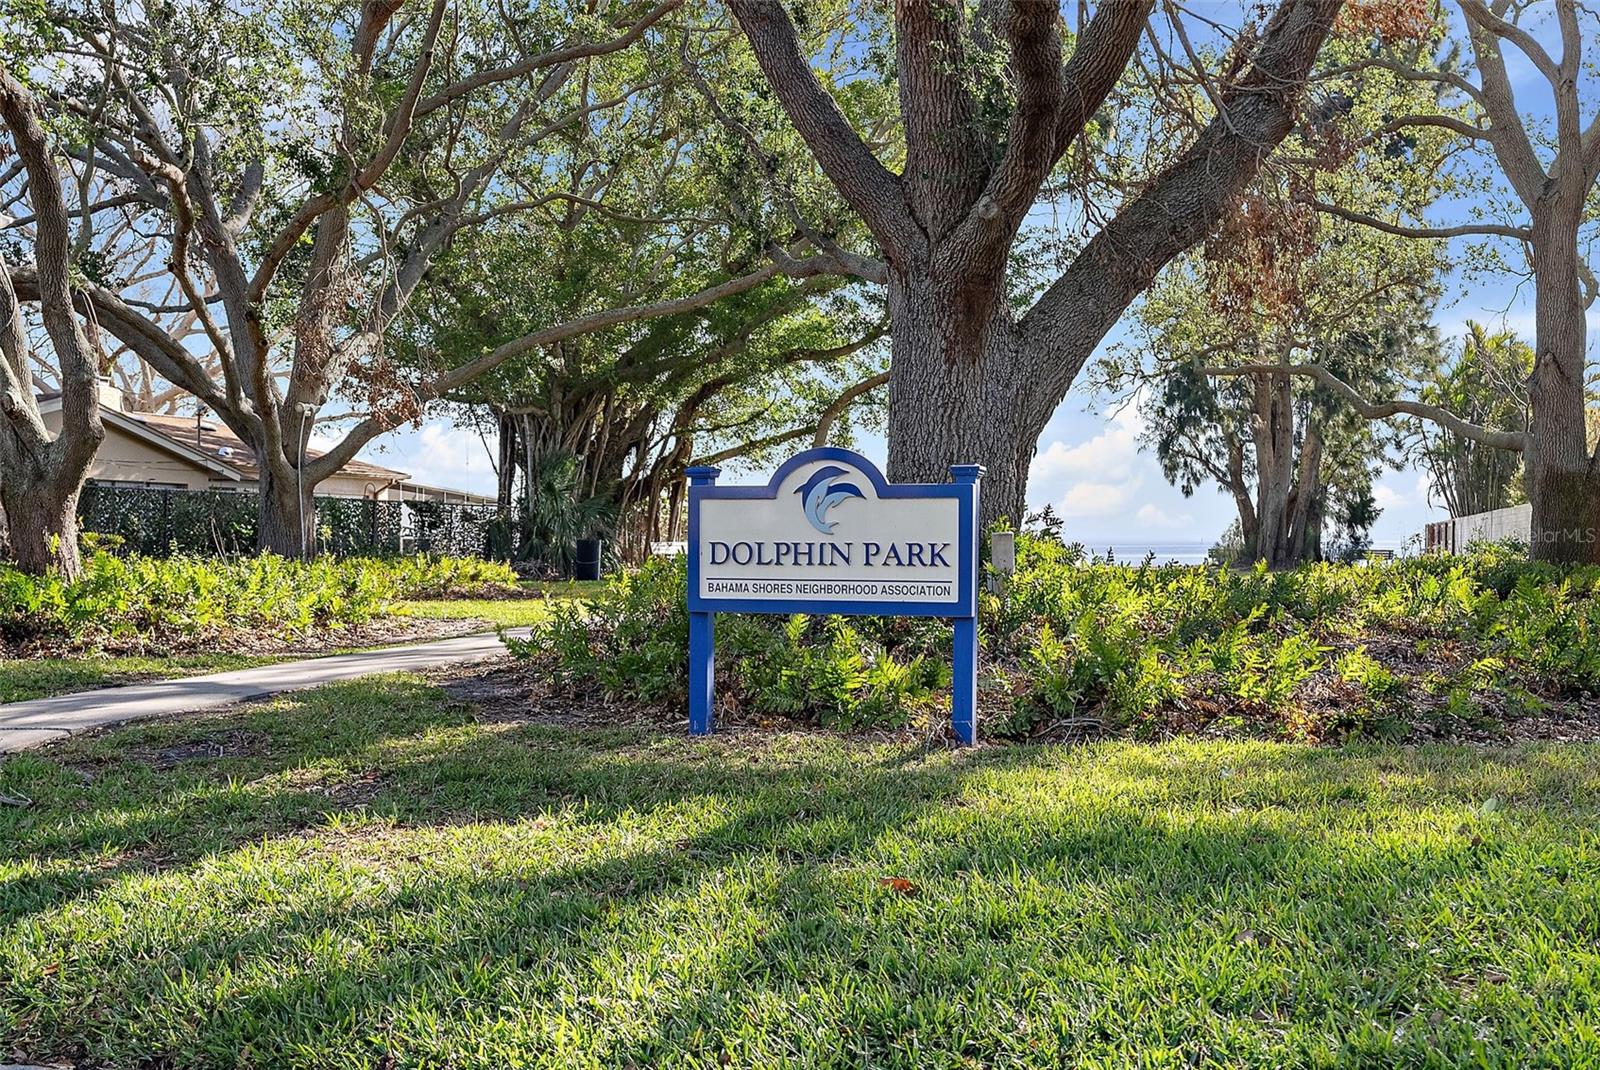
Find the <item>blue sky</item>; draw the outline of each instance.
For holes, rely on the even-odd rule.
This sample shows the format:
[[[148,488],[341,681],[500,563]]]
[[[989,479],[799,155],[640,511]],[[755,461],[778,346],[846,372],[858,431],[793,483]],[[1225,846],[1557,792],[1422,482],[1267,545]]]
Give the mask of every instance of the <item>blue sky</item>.
[[[1109,400],[1092,396],[1081,380],[1058,409],[1039,441],[1029,486],[1030,506],[1050,504],[1065,518],[1067,536],[1093,545],[1148,542],[1208,542],[1213,540],[1237,517],[1230,498],[1208,485],[1188,499],[1166,482],[1153,455],[1139,449],[1141,423],[1133,405],[1117,410]],[[477,433],[437,417],[420,427],[391,433],[364,452],[374,460],[409,471],[418,481],[493,494],[495,483],[490,457]],[[1433,318],[1445,340],[1460,338],[1468,318],[1514,331],[1530,342],[1533,338],[1532,287],[1521,278],[1472,273],[1472,248],[1460,241],[1451,251],[1466,270],[1452,278]],[[1400,546],[1429,520],[1444,517],[1444,508],[1429,501],[1427,481],[1415,464],[1406,463],[1378,479],[1375,492],[1382,513],[1372,532],[1377,546]],[[1506,59],[1520,106],[1535,116],[1550,115],[1549,90],[1541,75],[1508,46]],[[1593,362],[1600,325],[1599,305],[1589,311],[1589,351]],[[862,451],[881,463],[886,451],[882,438],[872,436],[861,443]],[[1102,343],[1101,351],[1123,339],[1125,332],[1119,324]],[[1439,222],[1461,215],[1463,205],[1442,206]],[[1507,260],[1520,264],[1520,252],[1506,248]],[[1593,102],[1585,101],[1585,115],[1592,113]]]

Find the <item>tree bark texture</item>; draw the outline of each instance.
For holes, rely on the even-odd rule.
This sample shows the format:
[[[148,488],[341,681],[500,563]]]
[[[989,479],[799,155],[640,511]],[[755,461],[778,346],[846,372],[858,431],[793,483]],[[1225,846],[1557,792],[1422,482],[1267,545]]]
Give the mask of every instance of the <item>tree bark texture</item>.
[[[259,488],[260,512],[258,535],[258,549],[288,558],[307,559],[315,555],[317,548],[314,485],[297,481],[292,469],[285,475],[275,474],[269,466],[263,466]]]
[[[1536,214],[1531,245],[1535,273],[1536,357],[1529,393],[1529,423],[1525,459],[1525,486],[1532,509],[1531,554],[1534,559],[1558,563],[1600,563],[1600,452],[1591,453],[1587,441],[1585,382],[1586,360],[1586,310],[1577,269],[1579,205],[1557,203],[1548,212]]]
[[[37,575],[55,571],[69,577],[77,576],[81,568],[77,511],[81,482],[27,478],[26,469],[19,471],[8,466],[0,490],[0,503],[4,507],[11,553],[16,564],[22,571]]]
[[[986,469],[979,493],[984,525],[1004,516],[1019,524],[1023,521],[1028,469],[1041,428],[1030,409],[1026,380],[1021,374],[1015,332],[1005,315],[996,314],[977,331],[958,332],[959,313],[931,292],[927,277],[906,279],[893,272],[888,289],[892,323],[888,474],[895,481],[946,483],[952,464],[979,463]]]
[[[1256,410],[1252,419],[1252,440],[1255,452],[1257,482],[1255,500],[1248,513],[1241,508],[1241,529],[1256,560],[1266,562],[1270,568],[1286,568],[1318,559],[1321,542],[1322,502],[1326,495],[1322,480],[1322,437],[1314,416],[1300,435],[1296,434],[1292,376],[1286,373],[1253,376]]]

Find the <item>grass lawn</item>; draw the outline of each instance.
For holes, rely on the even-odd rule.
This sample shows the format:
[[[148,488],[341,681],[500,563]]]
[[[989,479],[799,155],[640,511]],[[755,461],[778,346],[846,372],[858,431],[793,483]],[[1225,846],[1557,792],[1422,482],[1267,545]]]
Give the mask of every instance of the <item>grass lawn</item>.
[[[547,598],[570,599],[585,599],[593,597],[604,589],[607,581],[603,579],[598,581],[576,580],[527,581],[522,584],[526,588],[543,591]]]
[[[143,680],[190,676],[248,668],[281,660],[281,656],[208,653],[189,655],[0,659],[0,703],[23,701],[51,695],[136,682]]]
[[[93,1065],[1086,1067],[1575,1066],[1600,1064],[1600,749],[1589,747],[1339,749],[1205,742],[994,748],[959,754],[816,735],[736,732],[704,742],[642,729],[595,732],[484,722],[418,679],[394,677],[324,688],[224,715],[131,727],[0,762],[0,794],[31,798],[30,808],[0,807],[0,1049]]]
[[[477,599],[415,600],[400,603],[400,612],[419,617],[451,619],[482,619],[504,627],[526,626],[540,622],[548,616],[552,602],[588,599],[604,587],[604,581],[554,581],[524,584],[526,588],[543,591],[545,599]]]
[[[462,619],[481,619],[503,627],[516,627],[534,624],[546,618],[550,611],[550,601],[538,599],[453,599],[449,600],[417,600],[398,603],[398,613],[411,616],[455,620]]]

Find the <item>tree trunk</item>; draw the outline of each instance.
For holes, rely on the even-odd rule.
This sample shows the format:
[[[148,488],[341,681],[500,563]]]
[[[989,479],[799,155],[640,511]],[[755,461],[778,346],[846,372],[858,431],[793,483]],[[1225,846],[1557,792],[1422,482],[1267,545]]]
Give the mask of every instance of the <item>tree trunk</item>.
[[[510,524],[516,476],[518,471],[517,422],[512,414],[501,412],[498,417],[497,514],[497,518],[504,524]]]
[[[1536,215],[1532,240],[1536,303],[1536,359],[1529,394],[1530,420],[1524,457],[1527,496],[1532,507],[1531,556],[1536,560],[1560,563],[1600,563],[1600,474],[1588,447],[1585,416],[1586,313],[1578,277],[1577,211],[1559,207]]]
[[[72,578],[80,569],[76,509],[80,491],[105,432],[99,413],[97,372],[102,355],[80,322],[73,306],[70,221],[62,195],[63,182],[35,103],[27,89],[0,63],[0,117],[19,162],[27,173],[27,190],[35,217],[34,249],[36,293],[45,330],[56,356],[61,394],[61,426],[56,436],[48,433],[35,399],[29,344],[11,270],[0,262],[0,504],[7,513],[11,551],[22,569],[39,575],[53,568]]]
[[[20,479],[21,473],[9,472],[0,484],[0,499],[6,515],[11,552],[20,570],[35,575],[42,575],[53,570],[68,578],[76,577],[81,569],[78,520],[76,514],[81,482],[68,480],[61,487],[45,479]]]
[[[892,332],[892,354],[888,426],[888,478],[897,482],[948,483],[952,465],[977,463],[985,467],[979,495],[981,533],[1003,516],[1019,526],[1023,522],[1028,471],[1044,422],[1020,402],[1029,384],[1020,376],[1016,333],[1004,306],[977,329],[965,320],[959,300],[936,295],[926,276],[907,280],[892,272],[888,287]]]
[[[1277,570],[1321,559],[1321,528],[1324,516],[1325,492],[1321,476],[1323,441],[1314,417],[1308,424],[1296,455],[1295,414],[1291,375],[1286,374],[1254,375],[1255,407],[1251,429],[1256,458],[1257,484],[1253,516],[1240,506],[1241,531],[1254,558]]]
[[[1319,423],[1314,414],[1308,421],[1301,445],[1295,489],[1293,494],[1294,506],[1290,521],[1288,546],[1281,563],[1286,567],[1320,560],[1321,530],[1325,492],[1321,477],[1323,443]]]
[[[1255,558],[1274,568],[1283,567],[1288,539],[1288,521],[1292,483],[1292,410],[1288,397],[1290,390],[1286,376],[1262,376],[1253,379],[1255,410],[1252,419],[1252,433],[1256,455],[1257,491],[1256,495],[1257,537],[1253,548]]]
[[[1239,517],[1241,540],[1246,552],[1253,552],[1259,533],[1258,516],[1245,479],[1243,443],[1230,433],[1228,437],[1228,477],[1227,488],[1234,500]]]
[[[272,474],[270,467],[263,466],[260,483],[260,509],[258,544],[260,551],[274,553],[287,558],[309,559],[316,554],[316,518],[313,487],[296,480],[292,472],[287,480]]]
[[[767,0],[729,0],[771,90],[830,180],[871,231],[886,263],[858,264],[848,270],[887,285],[892,336],[888,475],[899,482],[947,482],[952,464],[984,465],[979,520],[985,528],[1002,516],[1023,520],[1027,474],[1039,435],[1093,349],[1164,264],[1206,236],[1292,125],[1306,76],[1341,6],[1340,0],[1284,0],[1266,24],[1247,63],[1236,62],[1224,87],[1224,112],[1115,214],[1020,319],[1013,320],[1005,274],[1016,237],[1048,176],[1110,94],[1139,47],[1153,3],[1100,3],[1091,19],[1080,19],[1071,58],[1064,63],[1055,4],[1018,3],[970,5],[949,0],[892,4],[906,164],[899,176],[884,167],[816,77],[785,5]],[[1001,140],[992,103],[973,94],[973,56],[994,56],[1002,39],[1014,98]]]

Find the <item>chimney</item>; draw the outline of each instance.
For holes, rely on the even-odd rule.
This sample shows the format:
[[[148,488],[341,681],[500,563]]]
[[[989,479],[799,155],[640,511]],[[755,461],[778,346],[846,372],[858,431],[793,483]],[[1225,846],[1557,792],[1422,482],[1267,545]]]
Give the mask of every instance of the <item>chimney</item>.
[[[103,375],[98,377],[97,382],[98,401],[101,406],[116,412],[121,412],[125,410],[125,399],[123,391],[117,387],[110,376]]]

